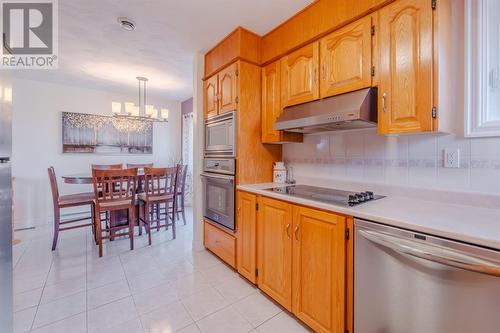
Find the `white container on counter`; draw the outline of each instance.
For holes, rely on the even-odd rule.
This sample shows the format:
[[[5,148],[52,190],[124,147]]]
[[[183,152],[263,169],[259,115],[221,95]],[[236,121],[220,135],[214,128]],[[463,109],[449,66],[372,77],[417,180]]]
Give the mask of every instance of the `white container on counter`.
[[[273,182],[278,183],[285,183],[287,178],[286,177],[287,174],[284,162],[275,162],[275,164],[273,170]]]

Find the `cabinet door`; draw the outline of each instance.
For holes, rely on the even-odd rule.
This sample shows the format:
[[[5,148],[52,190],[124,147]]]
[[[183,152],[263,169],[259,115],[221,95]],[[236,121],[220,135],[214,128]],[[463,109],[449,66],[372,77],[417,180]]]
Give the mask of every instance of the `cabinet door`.
[[[285,202],[263,197],[259,197],[258,224],[258,287],[288,310],[291,311],[292,285],[292,245],[291,238],[292,206]]]
[[[282,110],[280,98],[280,70],[281,72],[280,61],[277,61],[268,65],[262,69],[262,142],[267,143],[277,142],[281,140],[280,131],[273,130],[276,119],[281,115]]]
[[[346,272],[345,225],[346,221],[345,217],[299,206],[294,206],[293,219],[294,230],[293,247],[293,313],[317,332],[344,332],[345,318],[345,276]]]
[[[273,130],[277,118],[280,116],[283,111],[281,104],[281,66],[279,60],[268,65],[262,69],[262,143],[302,142],[303,137],[301,133],[297,133]]]
[[[257,245],[256,241],[257,223],[256,209],[257,199],[256,195],[238,191],[237,195],[237,268],[239,273],[250,281],[256,284],[256,261]]]
[[[396,133],[432,131],[432,71],[433,55],[432,10],[430,1],[424,0],[400,0],[381,9],[379,13],[379,34],[377,38],[379,45],[378,50],[379,87],[378,91],[379,101],[379,133],[383,134]]]
[[[237,73],[238,63],[235,63],[219,72],[218,76],[219,96],[219,114],[221,113],[233,111],[237,109]]]
[[[319,98],[318,70],[319,62],[319,42],[315,42],[300,49],[286,56],[281,59],[281,65],[282,69],[281,73],[282,105],[284,107],[314,100]]]
[[[205,102],[204,103],[205,117],[214,116],[218,114],[218,102],[217,98],[218,82],[218,78],[216,74],[206,80],[204,83],[204,98]]]
[[[371,86],[371,60],[372,56],[371,35],[371,16],[366,17],[343,28],[325,37],[320,41],[321,67],[320,93],[322,98],[351,91],[357,90]]]

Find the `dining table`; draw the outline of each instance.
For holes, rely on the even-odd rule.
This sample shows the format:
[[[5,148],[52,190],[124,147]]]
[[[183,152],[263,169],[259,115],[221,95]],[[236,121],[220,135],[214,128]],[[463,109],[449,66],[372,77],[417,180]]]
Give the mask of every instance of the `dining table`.
[[[65,175],[61,176],[65,184],[85,185],[93,185],[93,177],[91,172],[89,173],[78,173]],[[119,224],[128,223],[127,213],[125,209],[124,211],[120,211],[114,212],[110,214],[110,222],[115,225]],[[138,179],[139,188],[143,187],[141,186],[144,179],[144,168],[139,168],[137,173]],[[137,218],[140,213],[138,204],[136,204],[137,209],[136,210]],[[111,242],[113,239],[111,237]]]
[[[64,183],[69,184],[83,185],[86,184],[93,184],[93,178],[92,173],[78,173],[74,174],[71,174],[62,176]],[[144,177],[144,169],[140,168],[138,171],[137,175],[139,179],[139,183]]]

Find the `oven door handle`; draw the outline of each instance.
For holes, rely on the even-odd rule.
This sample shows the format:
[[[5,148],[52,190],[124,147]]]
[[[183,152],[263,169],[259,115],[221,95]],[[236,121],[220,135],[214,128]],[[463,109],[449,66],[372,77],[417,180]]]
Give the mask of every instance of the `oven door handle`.
[[[420,243],[412,240],[391,235],[371,230],[361,229],[357,231],[365,238],[375,243],[400,253],[412,256],[444,265],[479,273],[500,277],[500,263],[498,263],[461,252],[455,251],[449,248],[444,248]]]
[[[201,176],[203,177],[210,178],[214,178],[226,180],[230,181],[231,183],[234,182],[234,176],[227,176],[218,174],[214,174],[202,173]]]

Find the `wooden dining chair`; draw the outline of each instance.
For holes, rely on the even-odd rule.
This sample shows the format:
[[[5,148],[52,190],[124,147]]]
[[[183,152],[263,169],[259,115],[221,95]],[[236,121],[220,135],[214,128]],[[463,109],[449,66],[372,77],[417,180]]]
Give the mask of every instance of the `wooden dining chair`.
[[[48,172],[52,194],[54,214],[54,231],[52,247],[53,252],[56,248],[60,231],[64,231],[79,228],[91,226],[95,237],[96,237],[93,221],[95,216],[94,193],[91,192],[66,195],[60,195],[54,167],[49,167]],[[90,216],[87,216],[61,221],[61,210],[66,208],[79,207],[81,206],[90,206]],[[63,225],[72,224],[78,222],[86,221],[88,220],[92,221],[90,223],[73,225],[62,227]]]
[[[178,178],[177,199],[178,203],[177,212],[177,218],[179,213],[182,213],[182,218],[185,226],[186,225],[185,210],[185,205],[186,185],[187,171],[188,165],[180,165],[179,163],[178,168]]]
[[[127,168],[137,168],[137,169],[142,171],[147,167],[151,168],[153,167],[153,163],[137,164],[133,164],[127,163]],[[137,193],[140,193],[144,192],[144,188],[143,179],[145,177],[140,177],[139,175],[137,182],[138,184],[137,189]]]
[[[92,169],[95,200],[95,208],[96,212],[94,220],[98,246],[99,246],[99,257],[102,257],[102,243],[103,239],[114,239],[115,237],[126,236],[130,237],[130,247],[133,251],[134,245],[135,208],[137,169],[134,168],[130,169],[110,169],[106,170]],[[119,211],[126,211],[126,221],[120,221],[111,219],[111,223],[106,223],[104,227],[102,226],[101,213],[106,213],[106,215],[117,216]],[[124,229],[128,229],[127,233],[122,232],[118,234],[116,232]]]
[[[174,167],[172,168],[145,168],[144,172],[145,182],[145,192],[138,195],[141,208],[141,213],[139,221],[139,227],[142,228],[142,224],[145,224],[149,239],[149,244],[151,244],[151,228],[156,227],[158,232],[162,226],[167,228],[172,225],[173,238],[176,239],[176,228],[175,224],[176,218],[177,195],[176,194],[178,169]]]
[[[114,170],[119,169],[117,170],[123,169],[123,165],[121,164],[114,164],[104,165],[96,164],[92,164],[92,166],[91,166],[94,171],[94,169],[101,170]]]

